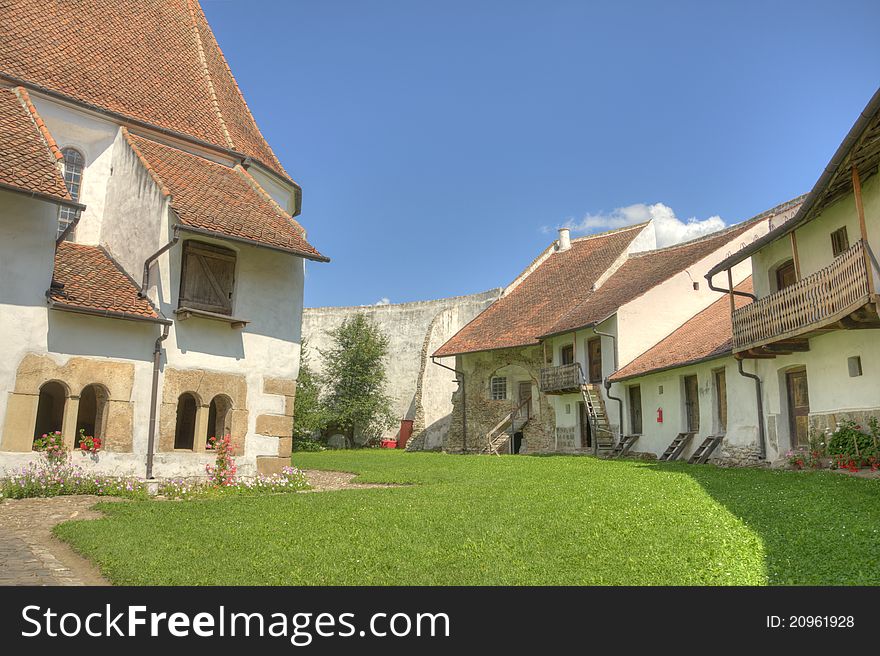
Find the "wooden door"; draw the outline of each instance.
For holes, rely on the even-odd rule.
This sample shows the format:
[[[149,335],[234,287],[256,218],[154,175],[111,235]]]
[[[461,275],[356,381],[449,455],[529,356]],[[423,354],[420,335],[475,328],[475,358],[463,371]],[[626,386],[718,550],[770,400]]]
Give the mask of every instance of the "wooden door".
[[[725,433],[727,422],[727,406],[726,377],[724,369],[719,369],[714,372],[715,387],[716,395],[716,413],[718,424],[718,428],[719,432]]]
[[[810,413],[808,386],[806,371],[802,369],[786,373],[786,377],[789,411],[789,425],[791,444],[793,448],[809,445],[809,429],[808,418]]]
[[[792,259],[777,267],[776,274],[777,292],[789,286],[793,285],[797,280],[795,265]]]
[[[698,391],[698,380],[696,375],[691,375],[684,378],[685,407],[686,427],[687,432],[699,432],[700,426],[700,415]]]
[[[591,426],[586,406],[584,402],[578,402],[579,416],[580,442],[581,448],[587,448],[591,447]]]
[[[518,400],[517,405],[520,406],[527,400],[531,401],[532,396],[532,386],[531,381],[522,381],[518,383]],[[531,416],[531,402],[529,402],[520,409],[518,416],[521,419],[529,419]]]
[[[602,365],[601,342],[601,338],[594,338],[587,341],[589,383],[598,383],[602,381]]]
[[[630,426],[629,434],[638,435],[642,434],[643,430],[642,410],[640,386],[636,385],[628,388],[629,394]]]

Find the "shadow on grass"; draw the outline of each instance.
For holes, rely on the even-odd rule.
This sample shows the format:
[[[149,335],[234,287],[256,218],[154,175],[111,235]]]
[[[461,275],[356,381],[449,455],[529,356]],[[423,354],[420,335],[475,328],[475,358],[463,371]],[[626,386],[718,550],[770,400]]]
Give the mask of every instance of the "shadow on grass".
[[[713,465],[691,465],[683,463],[658,463],[644,462],[635,466],[682,473],[693,479],[718,503],[741,520],[760,537],[764,544],[767,576],[769,584],[820,585],[880,585],[880,481],[857,478],[830,472],[800,472],[730,468],[720,468]]]

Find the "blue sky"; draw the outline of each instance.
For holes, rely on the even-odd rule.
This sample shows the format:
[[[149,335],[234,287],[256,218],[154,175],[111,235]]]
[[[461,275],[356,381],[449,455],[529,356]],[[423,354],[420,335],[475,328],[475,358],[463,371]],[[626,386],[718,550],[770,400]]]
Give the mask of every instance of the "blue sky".
[[[307,265],[306,306],[370,304],[383,299],[401,302],[477,292],[506,284],[554,238],[555,227],[568,223],[595,232],[646,212],[651,205],[671,224],[670,240],[685,228],[672,219],[735,223],[809,190],[878,85],[880,3],[837,0],[825,2],[490,2],[202,0],[203,7],[260,127],[289,172],[304,188],[302,221],[312,242],[334,261]]]

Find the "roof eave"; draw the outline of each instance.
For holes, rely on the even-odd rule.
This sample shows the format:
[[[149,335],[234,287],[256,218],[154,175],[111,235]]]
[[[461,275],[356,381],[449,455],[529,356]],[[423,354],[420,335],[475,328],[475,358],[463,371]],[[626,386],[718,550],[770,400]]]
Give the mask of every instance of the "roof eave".
[[[720,262],[708,271],[705,277],[708,281],[715,275],[741,262],[760,249],[795,230],[798,226],[807,221],[815,204],[841,164],[873,118],[880,112],[880,88],[874,94],[842,142],[807,196],[795,216],[775,230],[768,233]]]
[[[44,201],[72,208],[78,211],[84,211],[86,206],[77,202],[59,197],[49,194],[19,187],[0,182],[0,189],[23,195]]]
[[[613,383],[617,383],[655,374],[688,366],[692,366],[725,357],[732,356],[732,350],[729,350],[695,359],[673,364],[619,377],[611,376],[608,379]]]
[[[224,240],[247,244],[253,246],[293,255],[301,258],[318,262],[331,262],[330,258],[320,254],[321,253],[314,254],[294,249],[274,245],[240,236],[230,235],[226,233],[195,227],[182,222],[177,224],[179,230],[200,234]]]

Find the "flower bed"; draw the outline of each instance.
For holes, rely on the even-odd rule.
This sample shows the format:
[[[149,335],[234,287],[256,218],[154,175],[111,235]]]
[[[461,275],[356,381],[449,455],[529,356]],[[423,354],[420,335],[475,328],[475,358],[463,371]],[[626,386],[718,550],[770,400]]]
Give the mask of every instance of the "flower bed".
[[[128,498],[148,498],[146,486],[136,479],[127,477],[110,477],[91,474],[67,461],[52,461],[45,457],[38,462],[32,463],[14,472],[10,477],[0,480],[0,498],[16,499],[36,497],[51,497],[63,495],[83,495],[116,496]]]
[[[292,467],[285,467],[280,474],[269,476],[259,475],[253,478],[236,478],[222,485],[218,485],[211,481],[177,479],[161,482],[158,488],[158,495],[172,499],[182,499],[209,498],[230,495],[245,495],[293,492],[310,488],[303,471]]]

